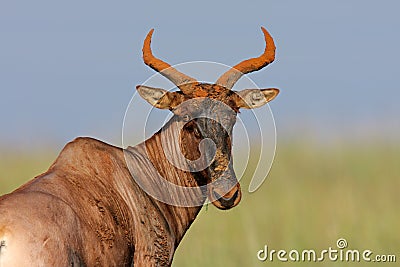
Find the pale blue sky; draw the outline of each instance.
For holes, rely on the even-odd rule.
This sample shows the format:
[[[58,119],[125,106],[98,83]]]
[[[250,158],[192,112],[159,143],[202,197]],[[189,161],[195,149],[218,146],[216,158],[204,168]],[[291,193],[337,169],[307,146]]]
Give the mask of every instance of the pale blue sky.
[[[400,38],[399,1],[380,1],[307,1],[149,1],[45,1],[2,1],[0,8],[0,146],[39,146],[49,143],[60,147],[66,142],[77,136],[93,136],[111,143],[120,144],[121,125],[125,109],[136,86],[155,73],[141,62],[141,46],[148,29],[155,28],[153,48],[156,55],[172,64],[198,60],[214,61],[230,65],[259,54],[264,49],[260,26],[265,26],[275,38],[277,49],[277,60],[270,67],[249,76],[261,87],[279,87],[282,93],[271,106],[274,112],[279,134],[283,136],[305,135],[310,136],[340,136],[344,138],[373,137],[396,137],[400,132],[400,90],[399,86]]]

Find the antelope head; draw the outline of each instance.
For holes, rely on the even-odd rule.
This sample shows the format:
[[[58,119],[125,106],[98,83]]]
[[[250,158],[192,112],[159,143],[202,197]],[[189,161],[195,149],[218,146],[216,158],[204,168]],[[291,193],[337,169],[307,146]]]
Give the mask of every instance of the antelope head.
[[[218,79],[214,84],[202,83],[180,72],[165,62],[155,57],[152,53],[151,46],[152,30],[148,33],[143,46],[143,55],[144,63],[174,83],[180,90],[172,92],[162,89],[138,85],[137,89],[140,95],[153,106],[160,109],[168,109],[173,112],[176,119],[184,121],[185,125],[182,130],[192,137],[191,142],[201,145],[201,141],[207,139],[214,144],[203,149],[203,154],[209,163],[205,169],[206,173],[204,182],[207,186],[207,197],[218,209],[229,209],[237,205],[241,198],[241,190],[233,168],[233,164],[231,155],[232,143],[231,137],[237,114],[240,108],[251,109],[259,107],[269,102],[277,96],[279,90],[274,88],[262,89],[247,89],[240,91],[231,90],[235,83],[245,74],[259,70],[271,63],[275,58],[275,47],[273,39],[266,29],[262,27],[266,45],[263,54],[258,57],[245,60],[231,68]],[[188,141],[184,139],[185,134],[181,134],[183,149]]]

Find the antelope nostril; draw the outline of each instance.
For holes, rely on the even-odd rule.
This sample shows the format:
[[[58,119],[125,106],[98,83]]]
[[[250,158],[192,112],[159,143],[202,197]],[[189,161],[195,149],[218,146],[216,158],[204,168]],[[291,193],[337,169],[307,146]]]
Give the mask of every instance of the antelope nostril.
[[[240,200],[240,188],[236,188],[238,189],[233,189],[227,194],[223,194],[221,197],[221,193],[218,193],[217,190],[212,189],[211,196],[212,201],[215,206],[220,209],[225,210],[229,209],[237,205]]]
[[[238,190],[236,190],[234,194],[230,197],[220,196],[222,195],[218,194],[214,189],[213,192],[213,193],[216,200],[220,200],[222,202],[233,202],[238,196]]]
[[[235,201],[238,196],[238,194],[239,190],[236,190],[234,194],[230,199],[234,201],[234,199]]]

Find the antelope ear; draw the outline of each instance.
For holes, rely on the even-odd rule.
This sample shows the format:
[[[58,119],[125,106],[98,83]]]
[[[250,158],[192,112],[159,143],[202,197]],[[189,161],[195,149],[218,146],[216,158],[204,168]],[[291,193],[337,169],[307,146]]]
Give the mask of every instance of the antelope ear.
[[[178,92],[169,92],[166,90],[159,88],[154,88],[146,86],[140,85],[139,84],[136,88],[142,98],[144,99],[153,106],[160,109],[169,109],[171,110],[175,108],[184,101],[184,97],[182,93]]]
[[[235,101],[238,108],[242,108],[251,109],[255,108],[260,107],[272,100],[278,95],[279,91],[278,89],[273,88],[269,88],[267,89],[247,89],[240,91],[235,92],[238,97],[237,97]]]

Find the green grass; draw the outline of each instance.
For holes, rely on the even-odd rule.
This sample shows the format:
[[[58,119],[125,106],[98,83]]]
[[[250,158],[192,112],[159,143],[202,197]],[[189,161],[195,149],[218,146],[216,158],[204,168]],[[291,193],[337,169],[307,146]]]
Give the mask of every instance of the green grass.
[[[203,209],[178,248],[173,263],[174,267],[185,266],[377,266],[396,266],[396,263],[354,263],[324,261],[316,263],[270,262],[259,262],[255,254],[266,245],[271,249],[288,251],[293,250],[313,249],[317,252],[330,247],[336,249],[336,239],[345,238],[348,243],[348,249],[371,250],[376,254],[396,254],[398,263],[400,259],[400,214],[398,206],[400,202],[400,148],[399,144],[370,143],[360,144],[338,143],[334,145],[319,146],[301,142],[290,144],[278,144],[276,157],[271,171],[265,183],[254,193],[247,193],[249,179],[243,178],[241,182],[244,195],[238,207],[228,211],[219,211],[211,205]],[[37,154],[30,156],[0,156],[0,194],[8,192],[30,178],[47,169],[54,159],[55,152],[50,156]]]
[[[0,195],[10,192],[27,181],[40,174],[44,172],[48,169],[55,159],[57,155],[58,151],[50,151],[43,152],[43,151],[35,153],[31,152],[22,153],[21,151],[17,152],[11,152],[2,150],[0,153]]]
[[[320,147],[302,144],[279,145],[274,164],[266,182],[254,193],[245,193],[239,206],[227,212],[220,211],[214,208],[203,209],[200,215],[188,232],[176,253],[174,266],[334,266],[348,266],[352,264],[326,261],[317,263],[301,263],[259,262],[255,254],[266,245],[272,250],[312,249],[319,251],[330,248],[336,249],[336,239],[345,238],[349,244],[348,248],[362,250],[369,249],[378,254],[395,254],[400,258],[400,213],[398,207],[400,200],[399,192],[400,186],[400,150],[398,145],[395,149],[389,145],[341,145]],[[249,182],[245,177],[241,183],[245,191]],[[364,266],[373,266],[374,264],[357,263],[353,265]],[[380,263],[385,266],[393,266],[396,264]]]

